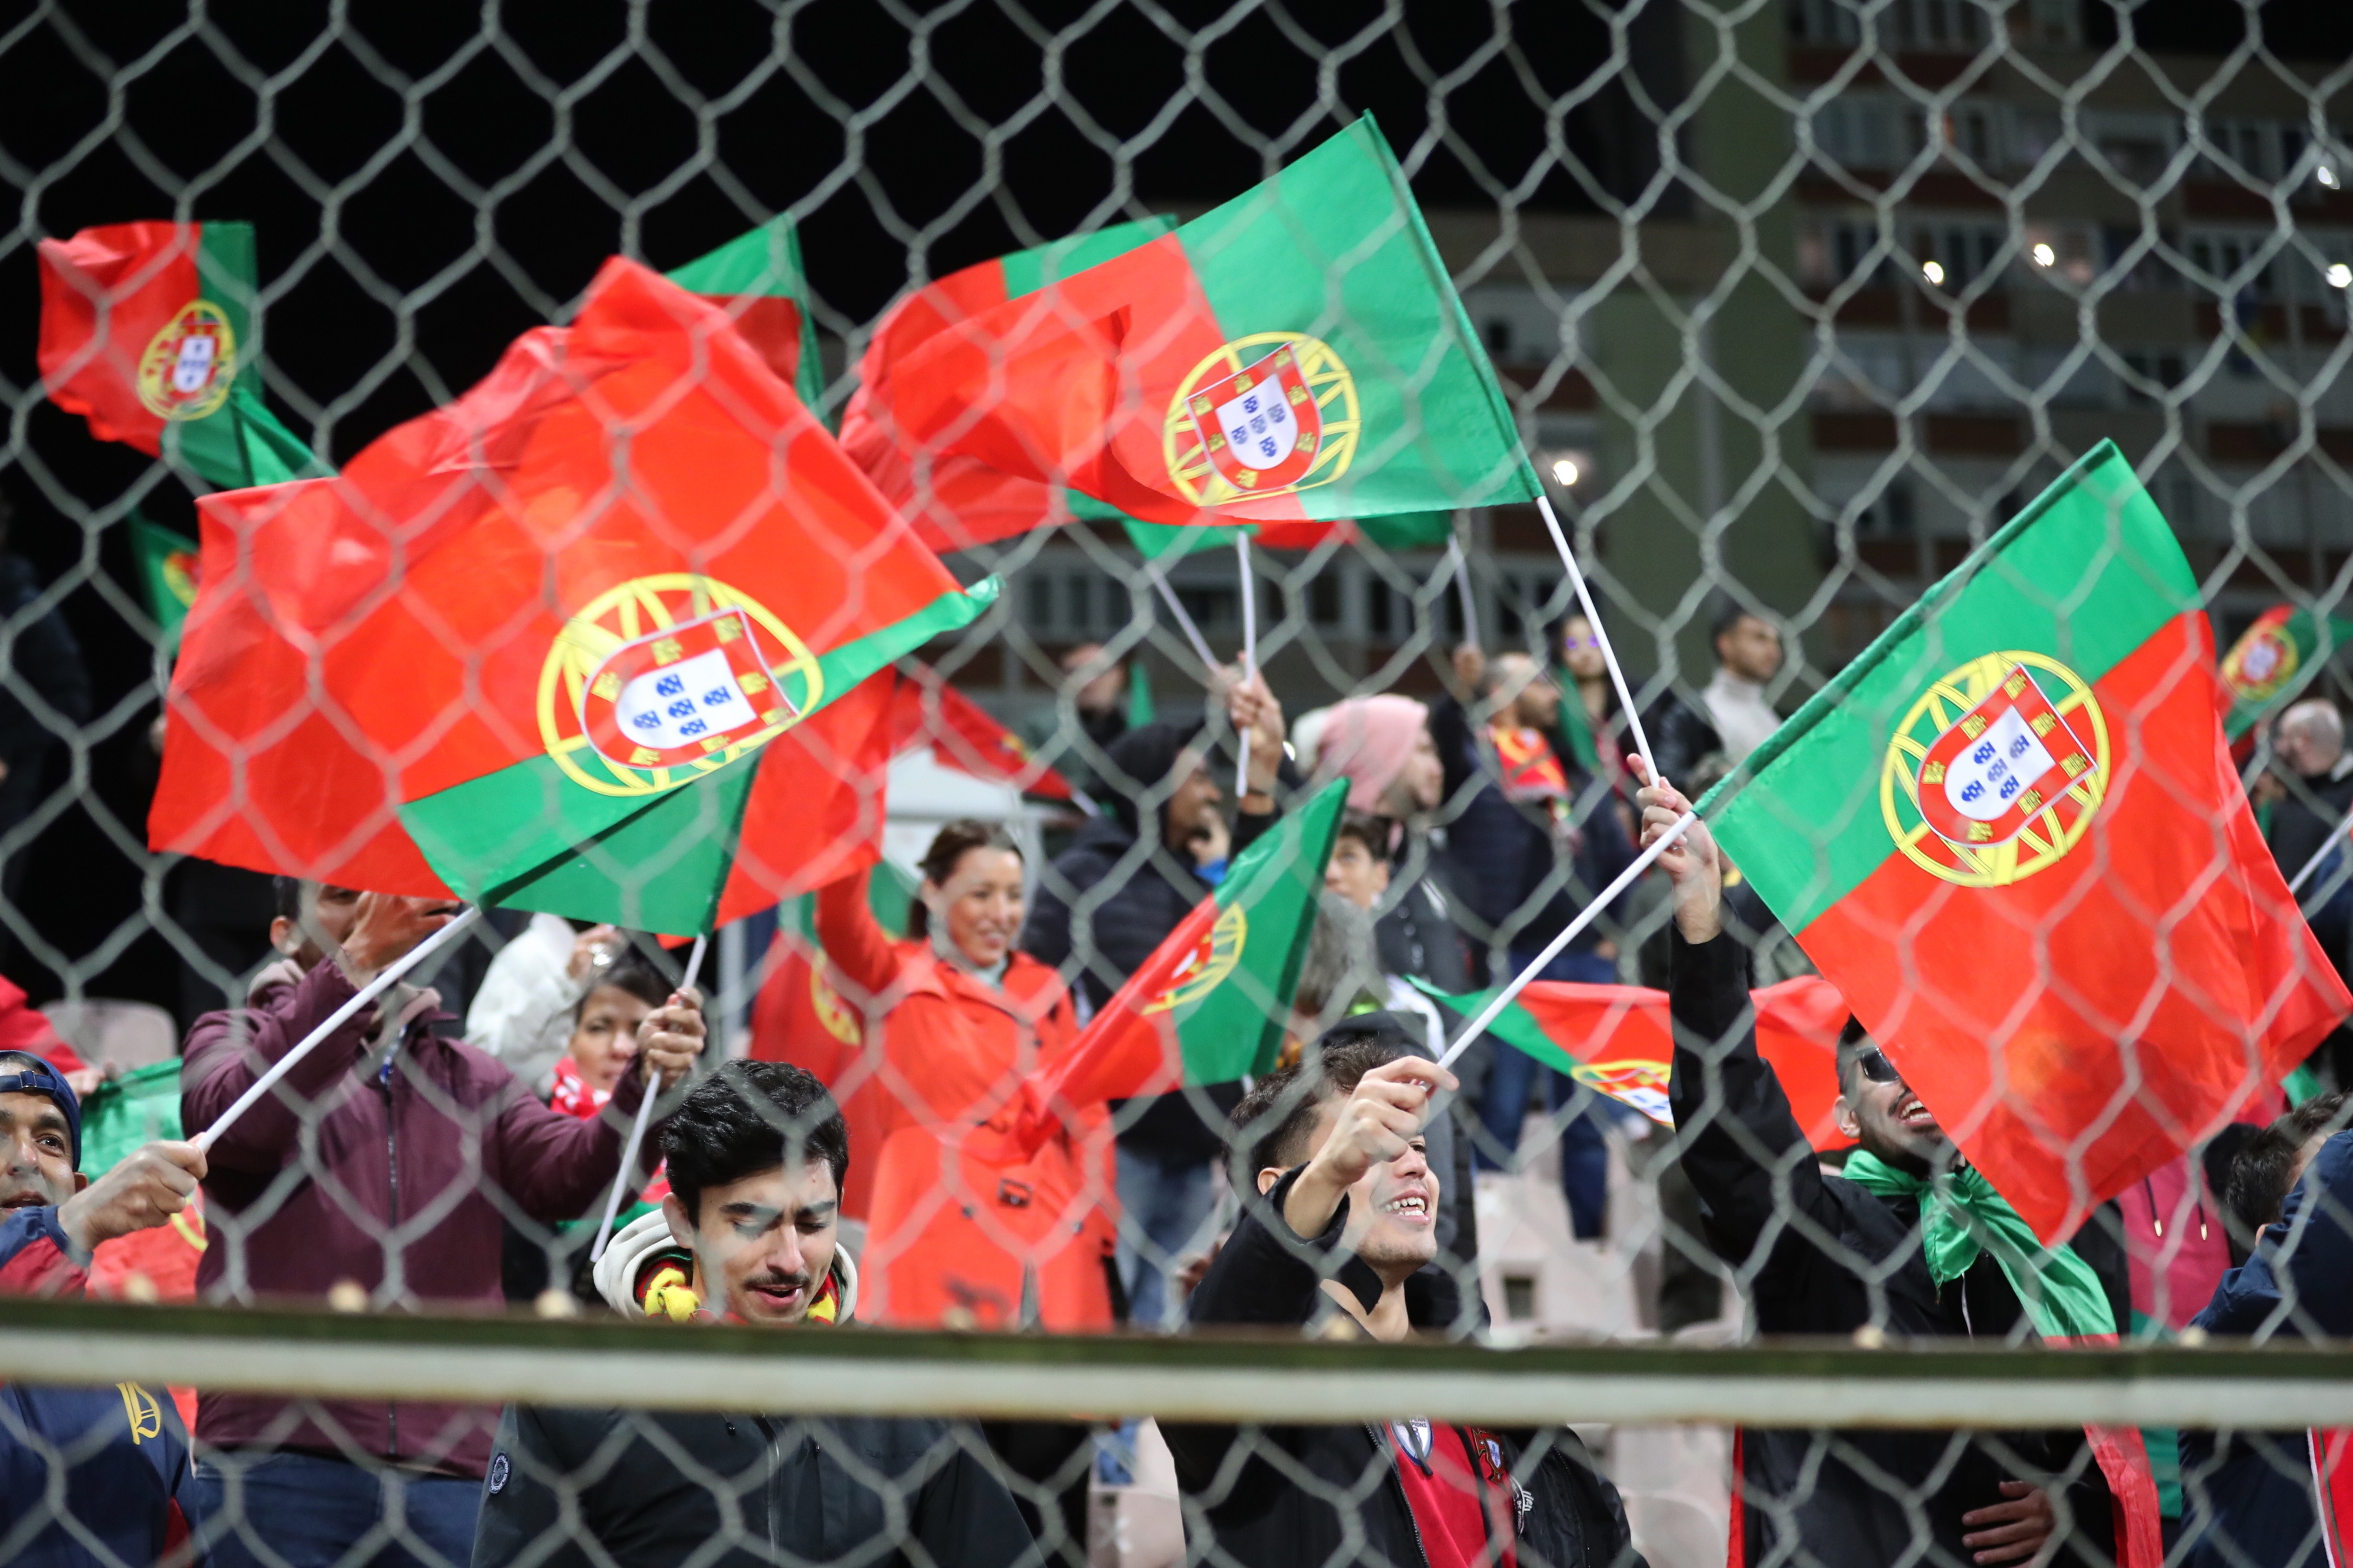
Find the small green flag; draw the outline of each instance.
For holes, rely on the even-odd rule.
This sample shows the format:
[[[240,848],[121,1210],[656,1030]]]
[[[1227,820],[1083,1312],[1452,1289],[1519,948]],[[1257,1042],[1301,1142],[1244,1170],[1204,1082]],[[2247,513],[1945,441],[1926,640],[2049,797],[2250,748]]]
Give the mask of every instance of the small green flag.
[[[152,522],[134,511],[129,517],[132,543],[151,616],[157,624],[165,647],[176,641],[181,626],[195,599],[198,584],[198,546],[195,541]]]
[[[142,1068],[100,1084],[82,1102],[82,1174],[96,1178],[149,1141],[181,1139],[181,1062],[176,1058]]]
[[[2220,675],[2232,704],[2225,720],[2225,735],[2234,742],[2258,722],[2293,700],[2353,637],[2353,618],[2338,616],[2320,616],[2311,610],[2282,604],[2264,611],[2221,658]]]

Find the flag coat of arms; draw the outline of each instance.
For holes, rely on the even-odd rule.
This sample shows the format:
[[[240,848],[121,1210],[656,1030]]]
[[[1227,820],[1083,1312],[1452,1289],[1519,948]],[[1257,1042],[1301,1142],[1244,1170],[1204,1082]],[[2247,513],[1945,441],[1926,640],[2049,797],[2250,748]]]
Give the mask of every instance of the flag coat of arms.
[[[2353,639],[2353,620],[2279,604],[2263,613],[2223,657],[2220,672],[2228,709],[2225,718],[2225,734],[2235,742],[2270,713],[2287,704],[2327,663],[2332,655]]]
[[[1897,621],[1701,805],[1726,850],[1968,1157],[2047,1241],[2062,1240],[2096,1205],[2209,1135],[2293,1068],[2353,1003],[2304,921],[2261,837],[2222,739],[2212,645],[2195,576],[2168,525],[2113,443],[2102,443]]]
[[[1140,521],[1182,525],[1214,520],[1275,522],[1386,516],[1534,500],[1539,494],[1511,411],[1387,143],[1367,116],[1238,198],[1106,262],[934,332],[870,400],[870,416],[911,463],[969,457],[1002,473],[1078,489]]]
[[[433,892],[672,932],[698,931],[840,874],[880,826],[871,778],[887,760],[889,684],[866,679],[934,635],[966,624],[994,599],[994,581],[965,590],[921,545],[720,308],[618,258],[601,270],[573,325],[525,333],[484,382],[453,405],[387,433],[337,477],[211,497],[203,503],[202,591],[185,627],[150,841],[157,848],[383,891]]]
[[[1011,300],[1022,300],[1169,232],[1173,219],[1156,218],[1111,226],[963,268],[907,295],[884,313],[860,363],[860,384],[844,411],[840,435],[845,448],[889,499],[911,519],[923,542],[940,552],[962,549],[1078,519],[1110,521],[1118,513],[1091,497],[1029,478],[1002,472],[973,458],[943,453],[921,455],[901,449],[886,423],[897,367],[936,336]]]
[[[51,402],[86,418],[94,437],[180,461],[213,485],[228,488],[273,483],[320,470],[311,451],[266,409],[254,367],[255,246],[252,226],[243,223],[146,221],[99,226],[38,244],[43,300],[38,359]]]

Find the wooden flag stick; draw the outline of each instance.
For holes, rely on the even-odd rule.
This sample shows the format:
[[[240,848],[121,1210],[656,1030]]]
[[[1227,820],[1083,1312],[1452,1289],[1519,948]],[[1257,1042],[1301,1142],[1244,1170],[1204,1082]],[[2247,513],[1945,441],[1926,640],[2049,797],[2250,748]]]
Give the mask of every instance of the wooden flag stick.
[[[640,1072],[647,1083],[635,1117],[591,1256],[591,1263],[601,1260],[609,1244],[614,1222],[626,1194],[633,1185],[631,1179],[649,1123],[651,1108],[661,1092],[640,1055]],[[704,959],[708,939],[706,935],[696,936],[680,988],[682,993],[694,985]]]
[[[207,1127],[191,1141],[201,1150],[208,1152],[227,1131],[303,1058],[401,977],[459,936],[479,918],[480,908],[469,907],[385,968],[276,1062]]]
[[[1638,752],[1649,770],[1649,777],[1655,782],[1661,777],[1638,711],[1606,629],[1590,595],[1588,586],[1547,497],[1539,489],[1537,503],[1559,555],[1567,571],[1583,613],[1590,625],[1610,676]]]
[[[1610,884],[1587,904],[1519,974],[1491,998],[1448,1048],[1438,1065],[1449,1068],[1562,950],[1654,862],[1668,848],[1674,845],[1697,820],[1695,811],[1686,811],[1658,840],[1641,853]]]

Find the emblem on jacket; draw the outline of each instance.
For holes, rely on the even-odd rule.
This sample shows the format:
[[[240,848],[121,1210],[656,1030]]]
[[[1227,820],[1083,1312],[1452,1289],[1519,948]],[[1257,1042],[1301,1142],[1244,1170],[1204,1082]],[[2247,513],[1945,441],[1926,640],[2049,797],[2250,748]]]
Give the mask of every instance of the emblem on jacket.
[[[236,337],[226,312],[215,303],[200,299],[189,302],[149,342],[139,362],[136,382],[140,400],[150,412],[165,420],[192,420],[216,412],[227,396],[236,374]]]
[[[537,703],[542,739],[556,765],[574,782],[604,795],[659,794],[733,762],[800,721],[823,697],[823,679],[816,658],[792,631],[762,606],[722,583],[684,573],[636,578],[597,596],[567,620],[543,662]]]
[[[1353,377],[1328,344],[1302,333],[1255,333],[1226,344],[1200,363],[1182,382],[1166,415],[1164,441],[1168,473],[1180,495],[1206,508],[1248,497],[1279,495],[1333,482],[1347,470],[1356,447],[1360,419]]]
[[[2103,713],[2089,686],[2064,666],[2041,654],[2020,651],[1991,653],[1957,668],[1931,685],[1897,727],[1886,752],[1880,793],[1885,824],[1905,856],[1943,879],[1971,888],[2006,886],[2053,865],[2080,841],[2105,797],[2110,765],[2109,738]]]

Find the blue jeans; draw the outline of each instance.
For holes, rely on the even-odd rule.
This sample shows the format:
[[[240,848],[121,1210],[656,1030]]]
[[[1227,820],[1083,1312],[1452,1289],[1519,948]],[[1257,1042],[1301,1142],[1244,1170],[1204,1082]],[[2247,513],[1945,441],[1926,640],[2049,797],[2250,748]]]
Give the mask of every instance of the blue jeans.
[[[367,1466],[310,1454],[231,1451],[206,1456],[196,1477],[211,1568],[458,1568],[470,1563],[482,1488],[480,1482]],[[367,1552],[352,1553],[365,1540]]]
[[[1170,1297],[1168,1275],[1181,1258],[1206,1247],[1217,1205],[1213,1164],[1187,1160],[1167,1160],[1120,1144],[1116,1150],[1118,1194],[1122,1212],[1116,1244],[1116,1265],[1129,1302],[1130,1321],[1137,1325],[1175,1329],[1181,1320],[1181,1306]]]
[[[1533,1088],[1541,1073],[1546,1082],[1547,1105],[1556,1111],[1573,1102],[1579,1091],[1573,1079],[1515,1048],[1498,1044],[1479,1105],[1483,1132],[1474,1150],[1480,1169],[1503,1170],[1517,1147]],[[1596,1103],[1561,1125],[1559,1151],[1562,1185],[1575,1237],[1596,1240],[1605,1233],[1608,1194],[1608,1149],[1603,1134],[1604,1104]],[[1593,953],[1570,952],[1556,956],[1539,975],[1539,979],[1592,984],[1616,984],[1616,963]],[[1537,950],[1513,950],[1511,960],[1515,975],[1534,960]]]

